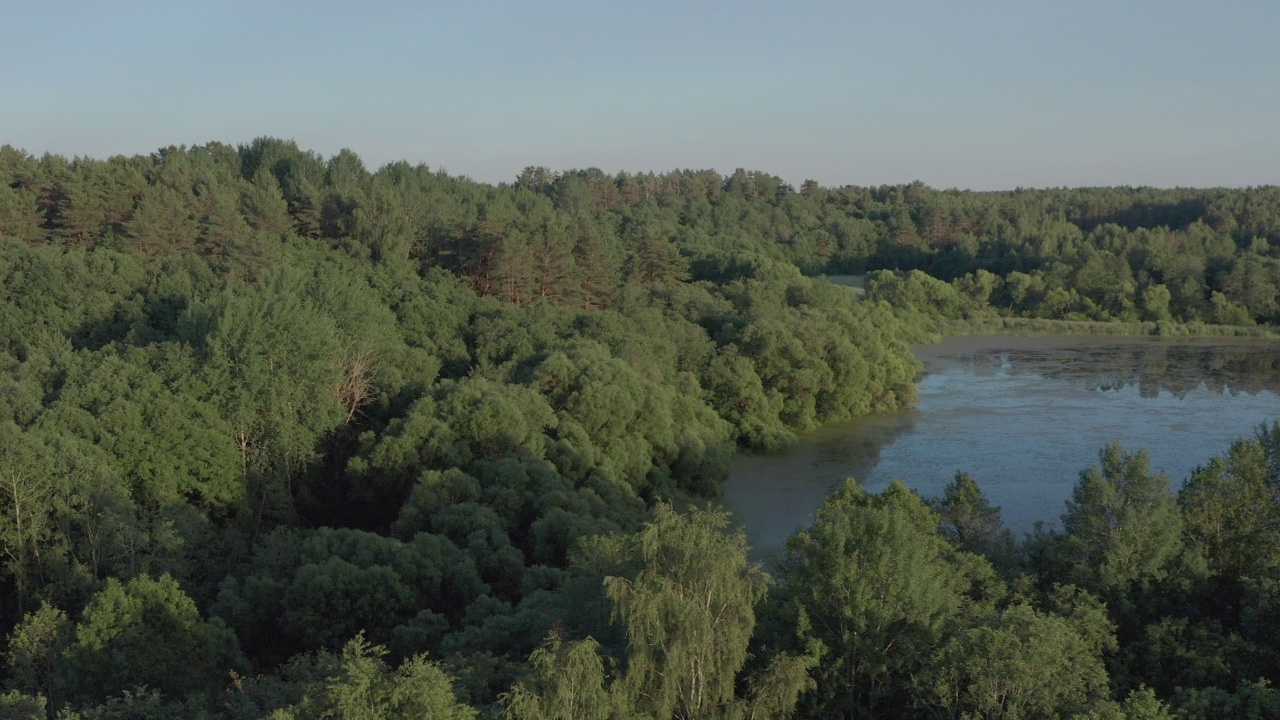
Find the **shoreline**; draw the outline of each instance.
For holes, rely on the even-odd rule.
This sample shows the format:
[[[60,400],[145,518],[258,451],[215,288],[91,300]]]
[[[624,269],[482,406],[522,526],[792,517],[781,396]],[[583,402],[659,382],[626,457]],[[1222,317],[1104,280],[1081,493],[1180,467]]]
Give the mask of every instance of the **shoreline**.
[[[1228,338],[1232,337],[1266,339],[1280,338],[1280,328],[1265,325],[1245,326],[1218,325],[1198,323],[1105,321],[1049,319],[1017,317],[983,317],[964,320],[941,320],[937,332],[944,337],[971,335],[1101,335],[1127,337],[1157,337],[1164,338],[1197,337]]]
[[[924,439],[911,437],[933,421],[918,408],[865,416],[842,423],[831,424],[800,435],[793,446],[776,454],[736,453],[719,502],[735,512],[735,524],[746,529],[757,560],[763,560],[784,545],[791,532],[811,521],[813,512],[845,477],[854,477],[871,491],[878,491],[883,470],[876,471],[896,443],[953,443],[955,452],[972,447],[972,443],[957,443],[950,432]],[[1101,362],[1111,367],[1090,384],[1092,390],[1108,389],[1098,400],[1113,399],[1122,388],[1107,388],[1116,381],[1150,390],[1130,389],[1129,395],[1148,397],[1200,393],[1200,386],[1213,375],[1190,367],[1164,381],[1140,377],[1152,360],[1163,358],[1165,347],[1178,356],[1178,349],[1238,348],[1268,354],[1280,354],[1269,338],[1229,336],[1123,336],[1118,334],[1064,335],[1013,333],[949,335],[934,342],[911,347],[912,355],[922,366],[921,379],[959,364],[975,364],[981,374],[1008,373],[1015,383],[1038,375],[1039,367],[1074,375]],[[1052,480],[1054,485],[1067,489],[1096,458],[1094,446],[1089,451],[1054,457],[1041,468],[1028,468],[1012,480],[997,480],[1001,474],[982,468],[983,452],[960,461],[943,452],[928,471],[915,470],[897,475],[924,494],[935,494],[956,469],[978,473],[992,504],[1005,506],[1005,525],[1019,533],[1031,527],[1027,507],[1043,505],[1058,509],[1060,491],[1045,504],[1022,496],[1021,484],[1036,478]],[[1108,347],[1150,348],[1155,354],[1118,363],[1106,353]],[[1032,355],[1012,371],[981,360],[993,354]],[[1026,453],[1063,454],[1067,448],[1052,440],[1042,440],[1022,450]],[[973,422],[984,423],[1019,406],[1005,404],[979,411]],[[1151,415],[1146,422],[1180,429],[1190,421],[1182,417]],[[1135,444],[1120,437],[1122,426],[1097,441],[1097,448],[1110,438],[1125,441],[1137,449],[1149,449],[1149,443]],[[1076,397],[1055,396],[1053,408],[1081,407]],[[1205,462],[1225,448],[1209,442],[1198,462]],[[961,413],[960,408],[950,406],[925,412]],[[1238,391],[1252,394],[1264,388],[1245,385]],[[1074,363],[1061,364],[1064,353],[1078,358]],[[1173,482],[1180,482],[1185,469],[1178,468]],[[996,454],[1018,454],[1001,448]],[[1052,523],[1053,513],[1042,518]]]

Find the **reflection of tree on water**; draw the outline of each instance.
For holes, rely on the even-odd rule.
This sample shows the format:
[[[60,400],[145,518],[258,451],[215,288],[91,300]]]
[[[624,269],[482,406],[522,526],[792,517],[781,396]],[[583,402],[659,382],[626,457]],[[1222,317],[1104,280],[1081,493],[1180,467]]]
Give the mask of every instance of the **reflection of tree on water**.
[[[1263,342],[1235,343],[1224,341],[1213,342],[1141,341],[1129,340],[1110,345],[1094,345],[1083,347],[1061,347],[1048,350],[997,349],[954,355],[956,360],[979,375],[986,375],[997,370],[1011,375],[1034,374],[1049,378],[1075,381],[1092,390],[1116,391],[1136,385],[1141,396],[1151,398],[1164,391],[1180,398],[1201,386],[1219,394],[1254,393],[1266,390],[1280,393],[1280,344]]]
[[[746,528],[753,561],[768,563],[779,559],[787,538],[799,527],[808,525],[812,520],[812,512],[850,476],[862,483],[882,459],[882,452],[901,438],[915,432],[920,413],[914,409],[825,427],[805,436],[793,447],[780,455],[741,455],[735,464],[725,488],[724,502],[735,513],[735,521]]]
[[[815,472],[835,484],[842,483],[846,478],[865,479],[881,460],[881,452],[890,446],[901,437],[915,430],[919,413],[912,410],[879,417],[867,418],[850,424],[835,426],[823,431],[815,437],[815,451],[813,465]],[[858,432],[849,432],[856,424]]]

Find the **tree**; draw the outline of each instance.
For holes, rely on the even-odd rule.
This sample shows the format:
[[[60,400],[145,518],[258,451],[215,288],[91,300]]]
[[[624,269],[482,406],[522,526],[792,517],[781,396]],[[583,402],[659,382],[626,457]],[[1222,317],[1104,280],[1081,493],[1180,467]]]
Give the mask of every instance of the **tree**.
[[[980,717],[992,720],[1074,717],[1109,696],[1108,679],[1100,651],[1064,617],[1038,611],[1027,605],[1017,604],[1000,613],[992,622],[962,631],[935,654],[923,680],[926,702],[946,709],[948,717]]]
[[[530,656],[531,671],[501,698],[508,720],[608,720],[613,712],[613,700],[608,689],[604,663],[600,655],[598,643],[592,637],[581,641],[565,643],[559,635],[553,634]]]
[[[606,578],[606,591],[614,606],[614,618],[627,626],[628,650],[624,681],[629,705],[646,716],[690,719],[711,717],[734,699],[734,679],[747,661],[747,648],[755,623],[754,607],[765,591],[765,576],[748,562],[744,534],[724,535],[729,519],[727,512],[695,511],[683,516],[660,504],[652,521],[638,534],[637,541],[644,568],[634,580],[617,577]]]
[[[1231,718],[1241,720],[1266,720],[1280,715],[1280,690],[1274,688],[1265,678],[1252,681],[1241,681],[1233,692],[1218,687],[1200,688],[1188,688],[1179,692],[1175,700],[1178,710],[1178,717],[1188,720],[1213,720],[1217,718]]]
[[[386,565],[358,566],[340,557],[332,556],[320,562],[303,564],[298,570],[284,600],[287,623],[295,635],[306,640],[310,646],[338,647],[353,630],[369,628],[388,638],[390,627],[413,616],[414,594],[394,569]]]
[[[0,182],[0,237],[11,237],[27,242],[33,242],[39,239],[41,219],[37,211],[37,205],[34,193],[24,188],[12,188],[7,184]]]
[[[427,532],[414,532],[408,542],[364,531],[342,528],[322,528],[298,536],[278,531],[267,536],[243,576],[224,579],[213,611],[235,629],[247,648],[259,655],[290,647],[302,650],[335,650],[360,631],[378,643],[394,643],[399,636],[438,639],[447,630],[460,626],[469,605],[491,591],[478,577],[473,560],[445,537]],[[417,652],[426,647],[411,643],[405,649]]]
[[[780,418],[783,402],[781,392],[767,392],[751,360],[740,354],[736,345],[730,344],[721,348],[703,375],[703,384],[708,390],[712,402],[719,415],[733,424],[739,442],[752,450],[777,451],[789,446],[795,440],[795,434],[783,424]]]
[[[1271,454],[1259,438],[1241,438],[1233,443],[1227,453],[1213,458],[1208,465],[1195,470],[1180,492],[1179,499],[1188,545],[1204,556],[1213,575],[1214,591],[1211,596],[1232,622],[1238,620],[1246,579],[1269,576],[1280,566],[1280,495],[1270,470]]]
[[[1148,454],[1144,451],[1126,454],[1119,443],[1110,443],[1100,453],[1100,464],[1082,472],[1062,517],[1066,537],[1062,552],[1074,568],[1070,571],[1079,583],[1107,595],[1122,597],[1134,588],[1143,589],[1166,575],[1168,563],[1180,553],[1182,522],[1167,474],[1150,472]]]
[[[324,200],[315,182],[304,176],[293,176],[288,178],[288,182],[282,182],[283,191],[288,203],[288,210],[293,222],[294,230],[299,236],[312,239],[317,239],[323,236],[325,226],[324,209]]]
[[[1168,288],[1162,284],[1153,284],[1144,288],[1141,293],[1143,319],[1147,321],[1166,321],[1171,319],[1170,308],[1171,294]]]
[[[56,400],[49,404],[39,424],[53,433],[75,436],[96,445],[113,459],[134,500],[150,508],[190,503],[210,509],[225,510],[240,500],[243,490],[238,473],[238,458],[231,436],[231,430],[213,405],[171,388],[153,366],[164,363],[160,358],[140,350],[123,356],[112,353],[88,355],[69,368]]]
[[[222,182],[210,181],[202,185],[198,203],[198,250],[203,256],[218,258],[227,266],[240,260],[233,256],[245,250],[246,240],[253,233],[241,214],[240,205],[241,190],[239,182]]]
[[[48,712],[46,697],[25,695],[16,691],[9,691],[0,696],[0,716],[14,720],[47,720]]]
[[[266,170],[260,170],[252,178],[252,182],[242,187],[240,206],[245,220],[252,229],[277,237],[283,237],[290,229],[291,220],[288,211],[288,205],[282,193],[281,186],[275,175]]]
[[[584,233],[579,239],[574,248],[573,259],[580,285],[579,295],[583,308],[588,310],[611,306],[614,298],[621,284],[621,268],[613,247],[609,246],[604,238],[599,237],[594,233]]]
[[[813,686],[808,674],[818,659],[809,654],[776,653],[746,678],[739,675],[748,658],[748,645],[755,622],[754,605],[765,593],[765,575],[747,562],[743,533],[724,534],[728,513],[698,509],[681,515],[660,504],[653,519],[634,538],[598,537],[582,544],[578,570],[598,564],[634,576],[634,580],[612,574],[604,579],[604,591],[613,606],[612,618],[626,628],[625,669],[611,678],[594,638],[567,643],[555,632],[530,656],[531,670],[502,700],[508,719],[653,717],[755,720],[791,717],[801,694]]]
[[[1277,287],[1280,282],[1280,267],[1274,259],[1261,257],[1252,253],[1245,253],[1236,258],[1230,271],[1222,274],[1219,283],[1226,298],[1235,304],[1244,308],[1251,319],[1264,323],[1276,317],[1280,292]]]
[[[1210,319],[1215,323],[1223,325],[1253,325],[1254,321],[1250,316],[1247,308],[1240,304],[1232,301],[1222,293],[1215,291],[1211,294],[1211,302]]]
[[[957,471],[953,479],[944,489],[944,497],[931,503],[941,519],[940,529],[943,535],[963,550],[979,554],[990,554],[997,550],[1002,531],[1000,508],[990,506],[978,485],[968,473]]]
[[[869,274],[866,286],[867,299],[885,301],[898,308],[915,310],[929,313],[932,317],[960,318],[973,303],[969,298],[961,294],[954,286],[918,270],[905,274],[883,270]]]
[[[849,480],[818,509],[814,525],[789,539],[782,574],[784,612],[792,619],[797,643],[820,654],[817,692],[805,697],[809,714],[836,714],[846,717],[873,717],[885,707],[910,703],[910,675],[946,639],[950,624],[961,610],[971,583],[945,540],[938,535],[938,519],[913,492],[896,480],[879,496],[868,495],[855,481]]]
[[[370,185],[367,201],[354,210],[355,235],[362,245],[367,246],[371,261],[390,266],[401,265],[407,262],[411,251],[417,240],[412,214],[404,205],[402,200],[403,194],[397,192],[385,181],[376,180]]]
[[[74,625],[64,612],[49,605],[43,605],[38,609],[25,615],[9,636],[6,658],[10,681],[19,691],[46,699],[55,708],[60,706],[68,690],[69,677],[61,668],[62,657],[74,640]]]
[[[219,621],[203,622],[193,601],[185,594],[174,579],[166,575],[154,579],[144,574],[124,583],[113,578],[91,599],[75,629],[74,639],[63,652],[57,671],[66,685],[73,687],[75,696],[85,700],[117,694],[140,687],[152,688],[172,697],[218,689],[229,679],[228,671],[242,667],[243,660],[234,634]]]
[[[130,249],[143,255],[151,257],[189,251],[194,248],[200,235],[198,210],[195,205],[195,200],[189,190],[185,192],[163,185],[152,185],[145,190],[127,227],[133,242]]]
[[[458,700],[454,694],[453,680],[437,663],[429,661],[425,655],[415,655],[393,670],[383,659],[389,653],[385,647],[368,643],[361,634],[344,645],[340,656],[322,656],[319,665],[324,677],[300,703],[271,717],[294,718],[316,718],[340,720],[397,720],[401,718],[421,718],[435,720],[474,720],[477,711]]]
[[[678,248],[673,242],[658,235],[656,229],[640,229],[632,236],[631,257],[629,268],[629,276],[632,281],[647,286],[665,287],[688,279],[689,261],[681,255]]]
[[[29,597],[31,579],[39,574],[40,555],[43,542],[53,530],[52,516],[54,483],[38,458],[38,444],[11,421],[0,419],[0,496],[4,513],[0,518],[0,544],[7,559],[6,566],[14,578],[17,592],[17,606],[20,613]]]
[[[344,385],[343,351],[334,323],[309,300],[304,278],[295,272],[278,271],[247,293],[227,296],[203,310],[211,315],[203,342],[206,374],[214,399],[230,423],[248,487],[249,508],[253,517],[290,521],[294,516],[293,494],[300,489],[294,483],[318,456],[318,440],[324,432],[341,424],[347,413],[335,391]]]
[[[970,298],[974,307],[979,310],[985,309],[992,297],[1000,288],[1003,284],[1003,278],[984,269],[979,269],[974,272],[957,279],[954,284],[958,290]]]
[[[92,247],[101,236],[104,224],[104,213],[99,189],[94,187],[87,168],[92,166],[79,161],[72,165],[64,160],[55,167],[49,164],[51,187],[45,199],[49,206],[47,213],[57,230],[57,235],[65,245],[76,247]]]

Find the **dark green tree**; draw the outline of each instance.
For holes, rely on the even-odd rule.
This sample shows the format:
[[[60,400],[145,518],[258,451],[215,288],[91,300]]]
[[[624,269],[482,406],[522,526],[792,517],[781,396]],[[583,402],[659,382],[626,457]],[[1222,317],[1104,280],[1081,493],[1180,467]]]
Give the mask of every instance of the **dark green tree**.
[[[172,698],[220,689],[230,678],[229,671],[245,667],[235,635],[219,621],[203,622],[194,603],[171,577],[141,575],[124,584],[112,578],[90,602],[75,627],[74,638],[60,656],[56,672],[75,698],[86,700],[144,687],[154,689]]]
[[[943,497],[931,503],[940,518],[940,531],[960,549],[978,554],[991,555],[998,553],[1002,546],[1003,528],[1000,516],[1000,509],[989,504],[978,485],[968,473],[957,471],[953,479],[944,489]]]
[[[944,708],[946,717],[979,717],[994,720],[1077,717],[1109,698],[1108,678],[1101,651],[1066,618],[1021,604],[1006,609],[990,622],[960,632],[937,652],[922,680],[925,702]]]
[[[805,713],[850,717],[872,717],[891,707],[903,707],[912,703],[911,676],[944,643],[965,602],[972,582],[944,539],[938,535],[938,518],[916,495],[897,480],[878,496],[868,494],[850,479],[818,509],[814,525],[790,538],[781,574],[783,589],[780,598],[793,624],[796,641],[821,656],[816,673],[817,691],[805,697]]]
[[[1180,554],[1182,519],[1166,473],[1151,473],[1147,452],[1126,453],[1118,443],[1111,443],[1100,452],[1100,464],[1082,472],[1062,517],[1065,536],[1063,553],[1072,567],[1070,571],[1080,584],[1108,596],[1122,596],[1134,589],[1144,589],[1167,575],[1171,562]]]

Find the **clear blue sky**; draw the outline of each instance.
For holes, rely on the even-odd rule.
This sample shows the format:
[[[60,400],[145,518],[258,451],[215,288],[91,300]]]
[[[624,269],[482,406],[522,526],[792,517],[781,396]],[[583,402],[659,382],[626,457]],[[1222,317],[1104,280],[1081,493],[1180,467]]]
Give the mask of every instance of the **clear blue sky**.
[[[721,2],[480,0],[440,2],[9,2],[0,9],[5,38],[0,43],[0,144],[71,156],[145,153],[170,144],[243,143],[263,134],[291,139],[326,156],[349,146],[372,168],[400,158],[486,181],[511,181],[525,165],[636,171],[700,168],[764,170],[797,184],[808,177],[827,185],[896,183],[918,179],[938,187],[989,189],[1070,185],[1236,186],[1280,183],[1280,3],[1093,0],[952,2],[836,1]]]

